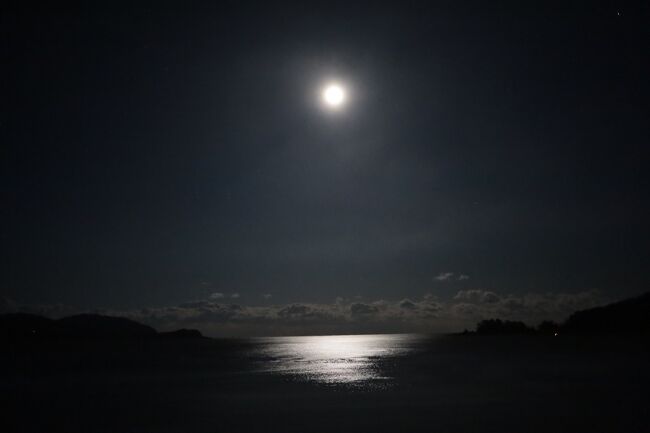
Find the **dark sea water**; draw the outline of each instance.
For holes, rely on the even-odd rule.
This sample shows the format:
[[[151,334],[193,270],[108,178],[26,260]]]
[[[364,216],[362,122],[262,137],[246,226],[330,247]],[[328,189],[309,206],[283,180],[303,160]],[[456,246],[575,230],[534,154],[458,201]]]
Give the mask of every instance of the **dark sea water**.
[[[263,338],[244,340],[159,341],[143,343],[79,344],[61,343],[6,349],[2,352],[0,432],[465,432],[650,432],[650,353],[647,342],[638,339],[604,338],[483,337],[396,335],[354,335],[348,336]]]

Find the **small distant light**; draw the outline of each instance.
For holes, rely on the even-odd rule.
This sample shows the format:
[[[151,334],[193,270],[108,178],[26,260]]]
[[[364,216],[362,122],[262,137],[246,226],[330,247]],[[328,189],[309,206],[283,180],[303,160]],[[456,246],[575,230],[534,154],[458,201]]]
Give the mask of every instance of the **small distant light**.
[[[554,332],[554,336],[557,337],[558,335],[557,331],[555,334]]]

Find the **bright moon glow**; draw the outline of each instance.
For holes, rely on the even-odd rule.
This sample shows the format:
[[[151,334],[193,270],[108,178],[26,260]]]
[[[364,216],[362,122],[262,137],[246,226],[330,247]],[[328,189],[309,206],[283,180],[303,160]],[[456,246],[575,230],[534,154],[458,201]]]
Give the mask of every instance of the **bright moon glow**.
[[[329,84],[323,89],[322,96],[324,102],[329,108],[335,109],[341,107],[344,103],[346,98],[345,89],[341,85],[337,84]]]

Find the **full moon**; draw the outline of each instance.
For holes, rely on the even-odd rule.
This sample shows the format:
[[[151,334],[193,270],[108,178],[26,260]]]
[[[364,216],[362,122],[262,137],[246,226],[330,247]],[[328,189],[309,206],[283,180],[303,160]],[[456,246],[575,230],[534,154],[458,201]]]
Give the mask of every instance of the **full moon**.
[[[346,94],[345,90],[341,85],[334,83],[325,86],[322,92],[322,98],[326,106],[332,109],[336,109],[341,107],[344,103],[346,99]]]

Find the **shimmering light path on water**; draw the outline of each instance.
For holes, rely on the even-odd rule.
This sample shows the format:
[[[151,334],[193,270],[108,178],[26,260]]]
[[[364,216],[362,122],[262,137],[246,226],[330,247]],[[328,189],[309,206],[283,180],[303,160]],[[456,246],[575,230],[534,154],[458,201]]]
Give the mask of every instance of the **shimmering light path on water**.
[[[382,334],[380,335],[353,335],[290,337],[273,337],[256,339],[258,345],[253,355],[258,358],[260,371],[294,376],[299,379],[329,384],[369,384],[375,381],[390,381],[391,379],[381,365],[393,358],[403,356],[415,350],[423,337],[411,334],[394,335]]]

